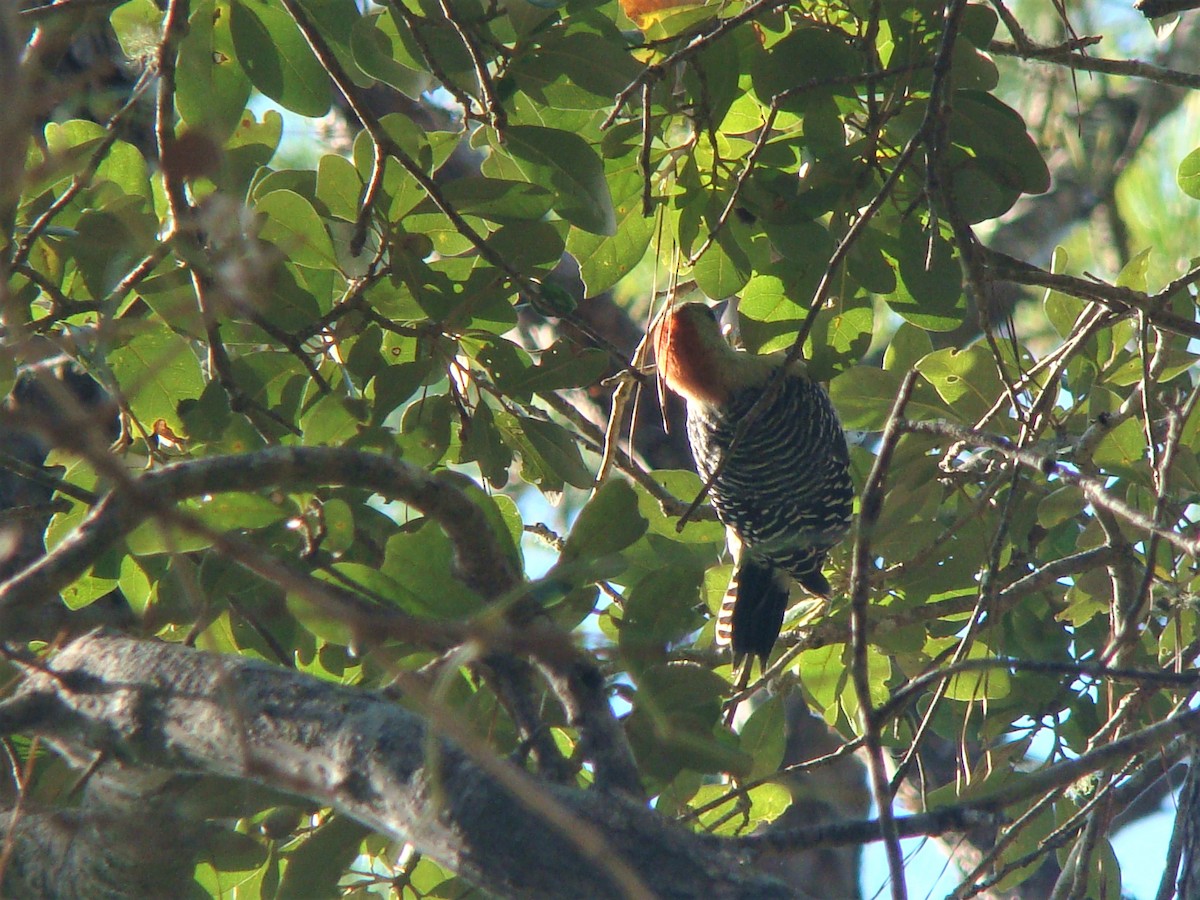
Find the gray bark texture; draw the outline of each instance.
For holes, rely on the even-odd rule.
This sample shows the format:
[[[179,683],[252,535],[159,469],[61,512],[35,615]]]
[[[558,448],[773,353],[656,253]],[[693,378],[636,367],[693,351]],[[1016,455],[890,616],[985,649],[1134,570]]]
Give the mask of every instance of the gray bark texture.
[[[665,897],[762,898],[795,896],[780,883],[749,869],[719,842],[672,826],[647,807],[620,795],[538,784],[510,764],[474,758],[453,741],[430,736],[424,719],[380,694],[341,687],[256,661],[212,655],[175,645],[96,632],[74,640],[45,669],[31,668],[23,688],[0,708],[0,731],[39,734],[66,756],[93,768],[102,783],[115,785],[146,814],[122,817],[109,795],[107,809],[126,832],[139,822],[154,833],[172,818],[165,788],[180,774],[213,776],[283,791],[331,807],[381,833],[406,842],[497,895],[578,898],[636,895]],[[36,859],[53,847],[65,848],[80,831],[105,827],[85,810],[79,816],[29,817],[12,834],[13,851],[4,881],[5,896],[164,896],[188,883],[198,842],[157,840],[98,833],[71,852],[55,853],[62,864],[51,872]],[[175,857],[134,862],[156,870],[136,882],[122,863],[143,850]],[[111,877],[112,892],[98,884],[99,872]]]

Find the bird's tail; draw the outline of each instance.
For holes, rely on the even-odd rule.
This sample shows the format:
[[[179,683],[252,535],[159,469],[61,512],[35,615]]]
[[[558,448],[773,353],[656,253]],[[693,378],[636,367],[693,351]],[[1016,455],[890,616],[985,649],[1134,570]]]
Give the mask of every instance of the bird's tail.
[[[716,626],[716,642],[719,647],[731,646],[735,659],[740,659],[748,654],[757,655],[765,669],[768,658],[780,632],[789,597],[789,581],[785,571],[763,560],[755,560],[744,553],[736,565],[723,599]]]

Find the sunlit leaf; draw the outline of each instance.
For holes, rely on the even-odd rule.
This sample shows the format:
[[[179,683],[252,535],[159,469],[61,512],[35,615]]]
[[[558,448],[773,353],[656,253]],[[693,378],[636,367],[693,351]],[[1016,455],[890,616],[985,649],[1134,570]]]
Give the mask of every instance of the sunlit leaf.
[[[517,169],[528,181],[552,191],[555,198],[554,208],[566,220],[583,229],[597,234],[610,235],[616,233],[616,218],[602,163],[590,145],[577,135],[561,130],[529,125],[511,126],[505,133],[503,143],[493,142],[493,152],[506,154],[514,161]]]
[[[218,141],[224,141],[237,127],[251,92],[251,83],[235,57],[230,24],[232,3],[227,0],[205,0],[192,8],[188,31],[180,46],[177,67],[177,84],[176,103],[181,117],[189,127],[201,129]]]
[[[303,116],[322,116],[329,110],[331,93],[327,74],[312,52],[292,18],[280,7],[261,0],[233,0],[230,25],[233,45],[238,61],[253,85],[265,95],[289,110]]]

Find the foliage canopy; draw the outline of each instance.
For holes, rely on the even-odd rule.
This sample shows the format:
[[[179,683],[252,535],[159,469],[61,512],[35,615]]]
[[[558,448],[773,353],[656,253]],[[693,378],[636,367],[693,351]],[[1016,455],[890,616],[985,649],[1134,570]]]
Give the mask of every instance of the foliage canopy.
[[[14,535],[0,599],[13,676],[8,707],[49,686],[28,674],[92,624],[292,669],[300,677],[388,695],[421,726],[425,812],[456,807],[454,777],[438,783],[442,755],[461,752],[576,853],[593,838],[628,846],[608,825],[579,825],[597,795],[652,799],[663,849],[706,832],[724,838],[728,896],[764,891],[755,863],[816,846],[813,835],[787,832],[772,846],[739,837],[810,805],[822,752],[787,744],[806,708],[869,763],[871,789],[935,817],[910,827],[974,846],[959,897],[994,888],[1037,897],[1039,869],[1067,897],[1118,896],[1122,877],[1108,841],[1113,817],[1162,771],[1187,758],[1197,647],[1197,271],[1184,237],[1125,222],[1117,190],[1135,190],[1146,139],[1196,79],[1170,62],[1200,45],[1188,18],[1162,43],[1160,67],[1089,54],[1072,18],[1090,21],[1098,4],[1066,3],[1061,17],[1027,4],[877,0],[676,4],[659,0],[144,0],[0,11],[13,60],[4,64],[0,204],[6,442],[32,428],[41,450],[4,443],[10,478],[45,495],[5,487],[5,506],[32,509],[34,550]],[[733,726],[729,661],[711,649],[713,616],[729,575],[722,529],[704,509],[680,519],[702,488],[678,440],[641,411],[629,437],[630,390],[650,383],[633,348],[655,293],[669,290],[735,303],[746,350],[800,352],[852,431],[860,526],[831,557],[832,607],[798,602],[766,677]],[[64,802],[83,748],[98,752],[97,780],[115,757],[168,774],[252,782],[275,792],[219,814],[170,800],[170,815],[233,820],[175,848],[184,880],[210,896],[384,895],[446,897],[549,889],[538,877],[470,857],[476,845],[366,814],[354,789],[231,769],[191,748],[185,765],[68,727],[49,713],[7,728],[19,788],[5,787],[4,804]],[[664,889],[664,875],[631,849],[625,863],[588,861],[610,882],[561,883],[562,895]],[[118,41],[122,66],[72,80],[62,61],[96,28]],[[105,432],[113,410],[33,364],[60,352],[102,386],[120,411],[120,437]],[[1177,205],[1200,197],[1200,148],[1177,156],[1178,183],[1153,186]],[[1059,239],[1098,208],[1113,240]],[[904,893],[895,821],[884,815],[895,897]],[[829,804],[835,818],[863,817],[863,788]],[[284,135],[316,118],[324,136],[300,147]],[[147,682],[175,685],[170,654]],[[43,754],[26,737],[45,734],[63,751]]]

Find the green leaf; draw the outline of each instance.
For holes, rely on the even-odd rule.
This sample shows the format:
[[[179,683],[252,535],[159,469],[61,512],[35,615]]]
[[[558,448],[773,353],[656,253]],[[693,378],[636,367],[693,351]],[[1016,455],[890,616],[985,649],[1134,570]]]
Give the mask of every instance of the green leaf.
[[[551,31],[535,53],[526,54],[515,60],[508,73],[518,87],[540,107],[577,110],[593,110],[607,107],[618,93],[637,77],[642,68],[626,50],[624,43],[592,32],[573,32]]]
[[[903,322],[892,336],[884,355],[883,368],[888,371],[897,372],[904,372],[916,366],[918,361],[932,352],[932,342],[927,332],[907,322]]]
[[[262,123],[256,121],[254,114],[249,111],[244,112],[239,124],[233,135],[226,143],[225,159],[217,186],[235,196],[244,194],[258,169],[269,161],[276,151],[282,135],[283,125],[282,117],[277,110],[268,110],[263,113]]]
[[[685,4],[680,6],[659,8],[634,17],[648,42],[664,42],[694,28],[701,23],[714,18],[717,14],[717,7],[707,4]],[[552,0],[538,0],[540,4]]]
[[[499,488],[507,484],[509,467],[512,462],[513,454],[503,441],[495,422],[494,414],[486,402],[481,401],[477,405],[464,434],[460,458],[461,462],[475,461],[479,466],[480,472],[494,487]]]
[[[355,530],[353,510],[347,502],[338,498],[333,498],[321,504],[321,515],[324,526],[325,537],[321,547],[331,553],[343,553],[351,548],[355,539]]]
[[[426,523],[414,532],[401,532],[388,539],[381,573],[401,588],[414,604],[409,611],[446,619],[458,619],[470,616],[483,608],[483,600],[454,576],[454,547],[440,527],[432,523]]]
[[[577,261],[588,296],[595,296],[613,287],[644,258],[653,233],[653,220],[643,215],[641,194],[634,194],[617,203],[615,209],[615,232],[610,236],[603,236],[576,228],[571,230],[567,239],[567,249]]]
[[[749,818],[751,823],[770,823],[785,813],[791,806],[793,799],[791,791],[783,784],[767,783],[752,788],[746,795],[750,803]]]
[[[706,715],[719,712],[721,699],[727,687],[726,682],[712,671],[694,663],[653,665],[637,675],[638,692],[637,699],[640,706],[653,708],[656,715],[667,717],[672,713],[691,713]]]
[[[137,616],[143,616],[147,610],[156,600],[159,580],[163,571],[149,564],[148,560],[128,555],[121,560],[118,587]]]
[[[745,251],[738,242],[735,229],[727,225],[717,236],[697,262],[693,271],[697,284],[706,295],[715,299],[723,299],[731,296],[745,286],[752,272],[750,261]]]
[[[1043,193],[1050,188],[1050,173],[1040,151],[1028,133],[1025,122],[1019,113],[991,94],[979,91],[957,91],[955,97],[950,132],[951,142],[967,147],[986,164],[992,177],[1024,193],[1035,194]]]
[[[1149,270],[1150,262],[1151,247],[1147,247],[1131,258],[1122,269],[1116,281],[1117,286],[1141,292],[1147,292],[1147,274]]]
[[[880,647],[873,644],[867,648],[867,667],[870,702],[877,707],[887,701],[891,695],[887,685],[892,673],[893,661]],[[856,730],[861,728],[861,718],[859,714],[860,705],[859,694],[848,678],[847,683],[843,684],[838,700],[847,719],[855,724]],[[844,660],[847,665],[850,660]]]
[[[506,381],[506,390],[518,393],[549,391],[595,385],[608,369],[609,361],[607,354],[594,348],[581,348],[573,341],[564,338],[557,341],[549,348],[540,354],[538,364],[524,369]]]
[[[493,335],[484,335],[478,338],[473,335],[468,335],[459,340],[461,349],[487,370],[496,387],[507,394],[515,394],[524,398],[530,398],[530,391],[520,392],[515,389],[515,385],[525,378],[527,370],[531,368],[531,360],[527,352],[510,340]]]
[[[338,646],[350,646],[354,641],[354,631],[344,618],[336,614],[324,605],[313,601],[304,595],[289,592],[285,599],[288,611],[305,631],[321,641]]]
[[[283,9],[262,0],[233,0],[230,25],[233,45],[238,61],[254,86],[265,95],[287,109],[300,115],[313,117],[325,115],[331,106],[331,91],[327,73],[314,55],[294,21]]]
[[[546,280],[538,285],[539,289],[530,298],[530,306],[540,315],[547,317],[565,317],[574,312],[578,307],[578,301],[571,291],[556,281]],[[572,233],[580,233],[575,229]]]
[[[977,48],[986,50],[995,33],[1000,18],[992,8],[978,4],[972,4],[963,10],[960,31],[960,37],[964,38]]]
[[[185,510],[210,527],[218,529],[252,529],[261,528],[275,523],[286,516],[294,515],[296,511],[290,503],[278,503],[257,494],[241,492],[226,492],[189,501]]]
[[[359,0],[298,0],[311,23],[332,51],[339,64],[354,83],[362,88],[374,87],[374,79],[360,70],[351,48],[352,34],[361,16]]]
[[[519,459],[521,463],[521,477],[526,483],[537,486],[543,493],[558,494],[563,490],[563,481],[542,458],[528,437],[523,427],[523,419],[503,409],[495,410],[495,422],[502,439]]]
[[[932,234],[915,225],[907,224],[901,230],[896,255],[901,282],[895,293],[887,298],[888,305],[906,320],[919,327],[932,331],[950,331],[962,324],[966,306],[962,288],[962,271],[953,246],[938,233]]]
[[[956,90],[964,90],[973,89],[983,91],[993,91],[999,83],[999,72],[996,64],[986,52],[982,52],[970,42],[961,38],[954,43],[951,64],[952,72],[951,79]]]
[[[1146,442],[1143,421],[1138,417],[1131,417],[1122,422],[1105,435],[1096,448],[1093,454],[1093,461],[1106,469],[1118,471],[1127,471],[1144,461],[1146,453]]]
[[[364,188],[364,184],[357,170],[351,162],[344,157],[334,154],[324,154],[318,164],[315,197],[331,215],[349,222],[357,222],[360,201]]]
[[[354,408],[342,397],[335,394],[326,394],[318,399],[302,416],[299,423],[303,436],[303,442],[309,446],[340,446],[356,436],[364,420],[360,411]]]
[[[562,222],[541,221],[516,223],[502,226],[488,238],[487,243],[492,250],[510,266],[520,271],[544,277],[560,263],[565,244],[562,233],[566,229]],[[478,265],[490,269],[491,265],[481,258]]]
[[[403,43],[390,14],[376,14],[361,17],[354,24],[351,35],[350,44],[355,61],[364,73],[399,91],[415,101],[434,84],[433,76],[416,66],[403,47]]]
[[[867,290],[880,295],[891,294],[896,288],[897,282],[895,269],[883,253],[882,243],[876,231],[867,227],[853,245],[847,258],[847,267],[850,274],[856,280]]]
[[[517,571],[522,570],[524,562],[520,544],[525,534],[522,514],[516,503],[508,495],[491,492],[478,485],[474,480],[463,475],[456,474],[452,476],[469,499],[482,510],[489,525],[496,537],[498,546],[510,560]]]
[[[577,134],[546,127],[527,125],[514,125],[505,130],[503,142],[489,129],[488,136],[494,154],[502,154],[514,161],[518,170],[528,181],[546,188],[554,194],[556,211],[573,225],[596,234],[611,235],[616,233],[616,217],[602,162],[592,147]]]
[[[576,487],[587,488],[593,485],[593,476],[584,463],[577,445],[566,430],[555,423],[532,417],[518,416],[521,426],[528,440],[540,458],[559,479]]]
[[[981,671],[963,673],[953,676],[947,683],[946,698],[953,700],[971,702],[985,699],[996,700],[1008,696],[1011,688],[1010,675],[1005,668],[999,666]],[[971,646],[966,659],[988,659],[993,657],[992,650],[977,641]]]
[[[749,281],[742,294],[738,309],[742,319],[741,336],[748,349],[757,352],[769,352],[791,348],[806,313],[793,299],[789,288],[777,273],[756,273]]]
[[[110,23],[125,56],[134,61],[152,58],[157,53],[162,31],[163,13],[152,0],[131,0],[115,8],[110,15]]]
[[[717,723],[720,711],[720,700],[727,683],[712,672],[696,664],[655,664],[637,673],[638,688],[635,709],[627,721],[631,742],[643,771],[668,781],[684,766],[700,772],[726,771],[745,776],[751,768],[752,759],[739,748],[735,737]]]
[[[194,552],[211,546],[212,541],[208,537],[186,529],[170,525],[161,520],[153,518],[144,522],[126,536],[125,543],[130,552],[136,556],[152,556],[162,554],[177,554]]]
[[[742,70],[746,64],[737,39],[710,42],[700,53],[692,57],[684,71],[684,84],[689,94],[697,100],[697,121],[703,123],[705,128],[717,128],[725,132],[724,120],[732,105],[742,93],[739,84]]]
[[[1178,184],[1185,194],[1195,199],[1200,199],[1200,147],[1188,154],[1179,164],[1177,175]]]
[[[231,3],[227,0],[204,0],[193,8],[187,33],[180,46],[177,67],[176,103],[180,116],[189,128],[202,130],[219,142],[225,142],[238,126],[251,91],[251,83],[235,57],[231,29]]]
[[[78,610],[88,606],[113,590],[118,584],[118,577],[98,575],[96,571],[97,566],[90,568],[88,572],[76,579],[61,591],[61,596],[64,604],[71,610]]]
[[[155,423],[161,419],[175,432],[183,433],[183,424],[176,410],[181,400],[198,398],[204,389],[204,377],[191,344],[162,325],[135,336],[109,353],[108,362],[133,415],[149,433],[153,431]]]
[[[867,367],[854,367],[831,380],[829,394],[844,426],[852,429],[881,430],[886,423],[888,414],[900,385],[900,380],[896,373]]]
[[[1198,356],[1183,350],[1167,349],[1159,352],[1162,369],[1157,378],[1157,384],[1162,385],[1184,373],[1194,369],[1198,360]],[[1125,363],[1110,372],[1108,379],[1109,385],[1127,386],[1137,383],[1144,377],[1143,360],[1140,356],[1131,356]]]
[[[291,190],[275,190],[256,200],[255,209],[267,217],[259,232],[260,237],[276,245],[294,264],[306,267],[332,269],[338,266],[332,242],[319,215],[308,200]]]
[[[401,420],[401,432],[397,437],[397,442],[406,461],[425,467],[431,466],[441,461],[449,448],[451,439],[450,428],[452,409],[450,396],[443,394],[421,397],[408,405]]]
[[[778,771],[784,757],[787,734],[783,700],[778,694],[764,701],[751,715],[742,727],[740,735],[741,749],[755,759],[750,775],[752,779],[762,778]]]
[[[443,186],[442,192],[445,200],[461,214],[478,216],[487,220],[501,224],[517,224],[540,220],[552,209],[555,195],[549,190],[536,184],[505,179],[468,176],[455,179]]]
[[[437,72],[436,80],[431,79],[421,91],[433,89],[440,81],[451,92],[461,92],[479,99],[480,91],[472,59],[462,40],[452,27],[428,27],[430,17],[441,22],[441,12],[436,3],[422,3],[420,9],[410,8],[416,15],[425,17],[425,25],[419,24],[420,36],[414,35],[405,19],[393,8],[390,12],[390,28],[381,21],[376,24],[390,38],[394,34],[399,37],[390,41],[390,50],[385,50],[395,62],[421,73]],[[457,14],[467,21],[482,21],[484,16],[483,8],[473,0],[464,0],[455,7]],[[421,100],[418,94],[410,96],[415,100]],[[474,3],[473,11],[467,8]]]
[[[658,659],[666,645],[681,638],[702,623],[697,609],[702,573],[698,567],[690,570],[671,566],[652,571],[636,582],[626,593],[619,635],[619,643],[626,662],[636,665],[648,658]]]
[[[1077,298],[1048,288],[1043,299],[1044,310],[1049,320],[1061,337],[1065,338],[1072,334],[1075,325],[1081,314],[1087,307],[1084,301]],[[1056,274],[1061,274],[1066,268],[1068,260],[1067,250],[1060,246],[1054,249],[1051,259],[1051,271]]]
[[[874,320],[874,310],[869,306],[863,305],[840,309],[821,309],[816,315],[812,330],[804,345],[809,375],[819,381],[828,381],[835,374],[857,363],[869,347],[872,339]]]
[[[300,846],[287,853],[287,866],[275,900],[302,900],[315,896],[332,896],[339,893],[339,882],[348,867],[358,857],[363,840],[371,832],[364,826],[339,813],[309,834]]]
[[[861,71],[861,61],[841,30],[812,26],[798,28],[773,46],[769,53],[755,56],[750,68],[754,92],[763,106],[769,107],[776,94],[813,81],[817,83]],[[825,102],[832,94],[848,94],[846,87],[801,90],[782,108],[801,111]]]
[[[977,158],[956,147],[947,152],[948,167],[958,213],[971,225],[999,217],[1009,210],[1022,193],[1018,187],[1005,181],[1002,176],[991,164],[991,160]]]
[[[121,203],[122,209],[88,209],[76,223],[76,233],[64,242],[69,252],[73,254],[78,273],[87,289],[94,296],[103,296],[115,287],[122,273],[130,270],[135,258],[150,249],[153,238],[147,228],[153,228],[153,220],[146,216],[131,216],[130,203]]]
[[[595,494],[581,510],[568,536],[561,557],[561,563],[567,564],[600,557],[618,552],[638,540],[646,531],[647,521],[638,511],[638,501],[636,493],[625,481],[613,478],[608,480],[598,488]]]
[[[1047,529],[1077,518],[1081,515],[1086,503],[1081,490],[1077,486],[1069,485],[1050,492],[1038,502],[1037,517],[1038,524]]]
[[[649,531],[667,538],[674,542],[701,544],[724,545],[725,527],[715,520],[690,520],[682,532],[676,532],[677,517],[664,514],[660,503],[640,484],[633,487],[638,494],[640,512],[647,519]],[[699,491],[702,484],[694,471],[676,470],[658,470],[650,473],[652,478],[670,495],[688,503]],[[709,563],[716,554],[714,546],[713,553],[703,549]]]
[[[898,372],[876,369],[864,366],[856,366],[836,376],[830,383],[829,394],[845,428],[861,430],[880,430],[884,427],[899,388],[901,376]],[[936,402],[936,398],[924,399],[916,391],[906,408],[905,417],[911,419],[936,418],[949,416],[949,410]]]
[[[953,408],[959,418],[972,424],[991,408],[1005,390],[999,376],[993,355],[983,346],[976,344],[961,350],[946,348],[931,353],[917,363],[916,368],[935,388],[943,400]]]

